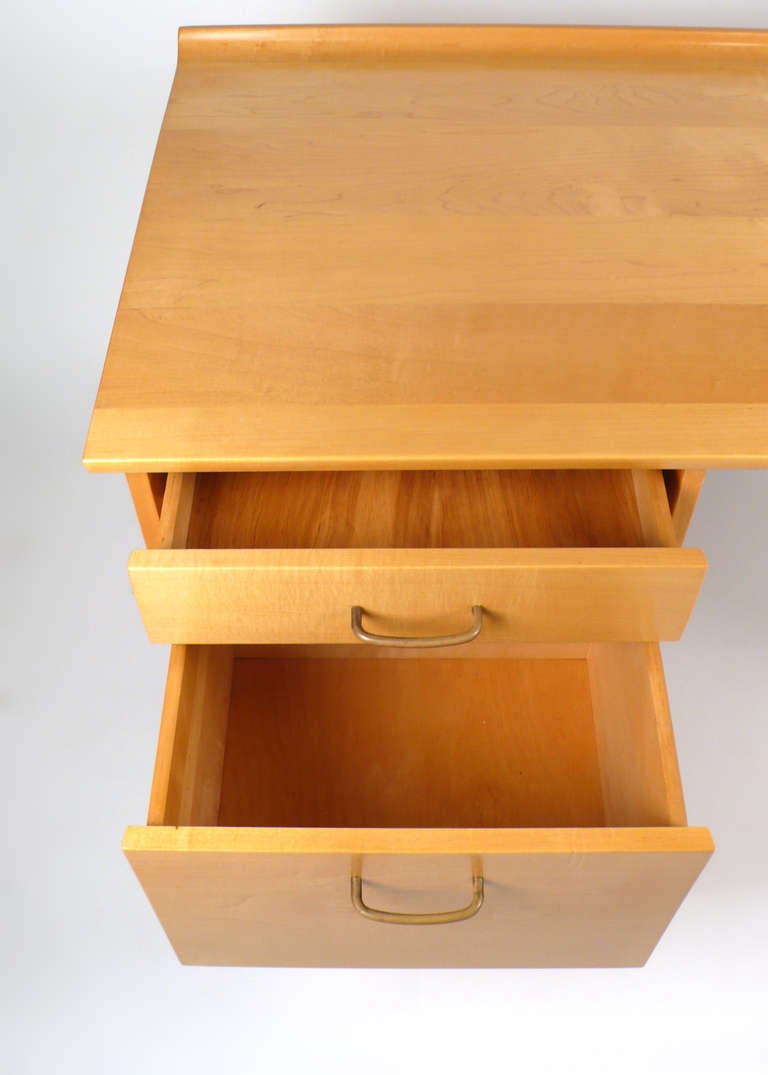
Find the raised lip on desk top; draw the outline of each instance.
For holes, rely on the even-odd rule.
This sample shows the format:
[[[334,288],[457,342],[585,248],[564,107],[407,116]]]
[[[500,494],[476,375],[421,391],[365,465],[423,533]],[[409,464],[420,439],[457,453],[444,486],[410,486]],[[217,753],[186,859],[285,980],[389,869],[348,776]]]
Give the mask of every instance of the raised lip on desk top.
[[[180,27],[178,35],[179,62],[242,60],[265,53],[302,57],[321,51],[324,55],[409,55],[449,56],[460,60],[473,55],[508,55],[515,50],[530,55],[552,55],[573,59],[576,53],[593,59],[626,56],[653,58],[691,56],[720,58],[727,52],[729,61],[740,55],[744,58],[768,52],[768,31],[747,29],[590,25],[480,24],[310,24],[211,26]]]

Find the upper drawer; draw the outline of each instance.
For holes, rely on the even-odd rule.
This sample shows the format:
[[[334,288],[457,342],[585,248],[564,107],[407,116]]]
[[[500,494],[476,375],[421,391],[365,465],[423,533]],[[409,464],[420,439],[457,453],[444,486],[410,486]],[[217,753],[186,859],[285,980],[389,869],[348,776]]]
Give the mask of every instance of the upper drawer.
[[[522,641],[668,640],[680,636],[695,601],[706,565],[700,551],[671,547],[675,540],[663,478],[660,472],[598,471],[438,471],[430,472],[374,472],[172,475],[165,493],[157,548],[131,554],[130,579],[151,640],[166,643],[338,643],[359,641],[351,627],[351,610],[360,607],[365,631],[386,637],[425,638],[465,633],[476,606],[482,607],[482,639]]]

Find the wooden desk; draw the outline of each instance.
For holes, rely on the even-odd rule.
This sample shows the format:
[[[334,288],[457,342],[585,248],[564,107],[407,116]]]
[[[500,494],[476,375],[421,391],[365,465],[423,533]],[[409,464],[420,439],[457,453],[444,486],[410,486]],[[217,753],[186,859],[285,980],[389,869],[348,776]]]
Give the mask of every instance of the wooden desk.
[[[126,472],[148,548],[131,554],[130,577],[151,639],[173,646],[147,827],[128,829],[124,847],[179,955],[186,962],[315,965],[624,965],[644,962],[713,847],[707,830],[687,827],[658,643],[682,634],[706,569],[702,552],[681,547],[706,468],[768,464],[767,35],[757,32],[578,28],[409,26],[182,29],[178,63],[83,457],[89,469]],[[426,649],[424,639],[462,634],[480,624],[476,641]]]

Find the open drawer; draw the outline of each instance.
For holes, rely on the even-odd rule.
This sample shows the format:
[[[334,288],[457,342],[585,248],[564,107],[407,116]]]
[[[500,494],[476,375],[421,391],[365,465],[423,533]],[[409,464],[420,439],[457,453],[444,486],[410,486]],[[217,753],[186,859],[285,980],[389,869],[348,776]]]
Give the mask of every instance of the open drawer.
[[[351,608],[361,608],[361,630],[382,636],[449,636],[467,631],[476,605],[481,611],[483,640],[540,641],[672,640],[680,637],[695,601],[707,563],[699,550],[678,549],[664,481],[661,471],[505,471],[170,474],[156,528],[144,527],[153,548],[132,553],[128,572],[151,641],[189,644],[352,643]]]
[[[687,827],[658,645],[651,643],[607,643],[587,646],[476,644],[435,653],[338,647],[174,647],[172,653],[147,827],[127,829],[125,851],[180,959],[187,963],[237,965],[428,966],[614,966],[643,964],[713,849],[708,830]]]

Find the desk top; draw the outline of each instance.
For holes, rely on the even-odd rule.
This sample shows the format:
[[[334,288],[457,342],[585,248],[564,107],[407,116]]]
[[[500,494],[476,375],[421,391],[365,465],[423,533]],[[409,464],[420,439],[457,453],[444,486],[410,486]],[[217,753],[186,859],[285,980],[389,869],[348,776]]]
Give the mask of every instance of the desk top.
[[[84,455],[93,470],[339,469],[469,467],[768,466],[768,32],[535,27],[359,26],[181,29],[178,67],[155,155]]]

